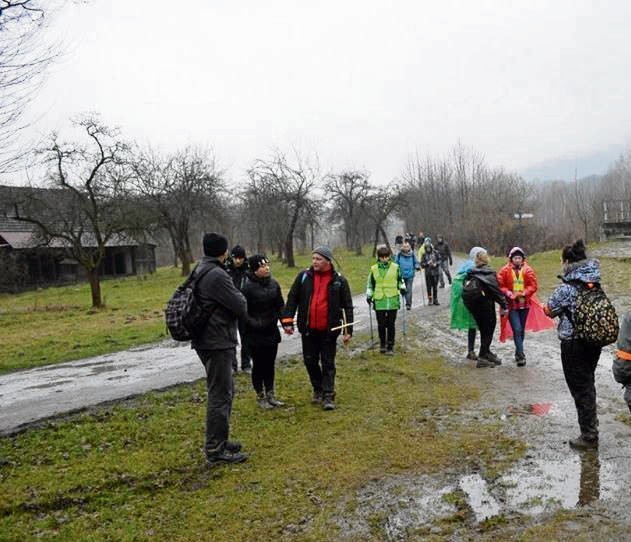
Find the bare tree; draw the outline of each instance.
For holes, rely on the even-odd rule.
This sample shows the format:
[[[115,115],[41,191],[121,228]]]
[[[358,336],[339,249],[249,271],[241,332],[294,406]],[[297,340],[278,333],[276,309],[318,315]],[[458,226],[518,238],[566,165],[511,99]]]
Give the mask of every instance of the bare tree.
[[[136,222],[135,203],[129,198],[127,162],[129,147],[120,137],[118,130],[107,127],[95,116],[91,115],[75,120],[74,124],[83,130],[88,145],[72,142],[61,142],[56,132],[51,135],[50,144],[39,150],[49,166],[48,177],[49,190],[32,190],[20,201],[13,202],[14,218],[34,225],[45,244],[55,243],[65,249],[85,270],[89,279],[93,307],[102,307],[99,270],[108,243],[122,238],[140,226]]]
[[[151,150],[139,151],[133,165],[134,175],[134,185],[140,196],[146,200],[154,211],[158,228],[164,229],[168,234],[174,250],[182,265],[182,276],[189,275],[194,260],[191,247],[191,229],[194,221],[203,221],[205,211],[216,214],[220,209],[221,203],[219,195],[224,186],[223,173],[218,170],[213,153],[207,149],[188,147],[172,155],[164,157]]]
[[[362,237],[360,228],[371,193],[371,186],[368,180],[370,174],[365,171],[352,171],[348,170],[337,174],[329,174],[324,181],[324,190],[331,202],[331,218],[335,221],[342,221],[347,249],[354,250],[358,256],[362,254]]]
[[[60,53],[59,44],[44,43],[43,32],[49,19],[45,14],[45,10],[53,10],[61,4],[63,0],[0,0],[0,172],[6,171],[18,158],[23,157],[26,151],[21,152],[13,146],[16,134],[25,127],[23,120],[25,110],[41,86],[44,72],[49,65]]]
[[[385,225],[388,219],[394,214],[402,212],[406,205],[405,194],[397,183],[393,182],[385,186],[380,186],[375,188],[370,196],[366,206],[366,213],[370,217],[374,230],[374,241],[373,245],[372,256],[375,257],[380,234],[384,243],[390,248],[390,244],[385,229]]]
[[[257,159],[248,171],[249,182],[250,186],[257,186],[259,191],[270,195],[274,198],[276,212],[281,213],[282,218],[276,222],[284,227],[283,243],[284,259],[288,267],[295,267],[294,248],[294,236],[299,218],[308,210],[310,196],[316,186],[319,176],[319,169],[317,161],[312,162],[302,157],[298,152],[294,151],[293,161],[289,160],[286,155],[276,149],[269,160]]]

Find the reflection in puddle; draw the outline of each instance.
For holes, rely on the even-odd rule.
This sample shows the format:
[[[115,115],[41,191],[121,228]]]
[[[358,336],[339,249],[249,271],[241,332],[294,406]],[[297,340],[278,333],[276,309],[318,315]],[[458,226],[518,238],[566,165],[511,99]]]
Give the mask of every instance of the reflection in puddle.
[[[537,515],[551,508],[583,506],[595,500],[611,498],[617,488],[613,466],[608,463],[601,464],[597,452],[585,452],[578,454],[573,453],[563,460],[536,460],[502,477],[499,482],[506,487],[506,501],[513,507],[529,515]]]
[[[489,492],[486,481],[478,474],[463,476],[459,482],[460,489],[466,494],[468,504],[476,517],[476,521],[480,522],[497,515],[500,513],[500,507],[498,503]]]

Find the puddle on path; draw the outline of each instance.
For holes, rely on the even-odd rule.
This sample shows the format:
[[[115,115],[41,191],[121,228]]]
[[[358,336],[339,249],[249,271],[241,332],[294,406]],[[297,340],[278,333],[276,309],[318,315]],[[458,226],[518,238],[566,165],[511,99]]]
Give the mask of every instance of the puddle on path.
[[[538,403],[521,405],[509,405],[506,411],[507,415],[513,416],[514,415],[526,415],[545,416],[549,414],[558,412],[558,405],[552,402],[542,402]]]
[[[71,383],[74,381],[70,380],[61,380],[57,381],[51,382],[30,386],[25,388],[26,389],[44,389],[51,388],[63,385],[64,384]]]

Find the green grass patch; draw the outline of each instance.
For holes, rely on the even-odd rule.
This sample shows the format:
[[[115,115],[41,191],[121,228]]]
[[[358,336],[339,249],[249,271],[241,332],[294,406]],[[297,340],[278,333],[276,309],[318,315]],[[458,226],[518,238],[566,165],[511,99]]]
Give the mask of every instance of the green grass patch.
[[[0,540],[29,540],[40,537],[68,540],[132,540],[152,538],[162,540],[333,540],[337,528],[336,517],[352,509],[357,488],[369,480],[402,472],[437,473],[447,469],[483,469],[488,472],[511,463],[524,452],[524,445],[502,433],[501,427],[466,414],[481,394],[471,383],[470,369],[449,367],[432,353],[415,353],[387,358],[371,352],[348,360],[340,353],[337,384],[338,410],[328,413],[310,404],[310,388],[304,366],[296,360],[278,371],[278,395],[288,403],[285,408],[261,412],[246,378],[239,377],[231,430],[251,454],[250,460],[242,465],[206,470],[202,453],[205,390],[203,382],[185,385],[49,423],[13,437],[0,439]]]
[[[15,295],[0,294],[0,327],[2,331],[2,350],[0,354],[0,374],[20,369],[29,368],[123,350],[133,346],[160,341],[166,337],[163,312],[164,306],[177,285],[183,281],[178,269],[162,268],[152,275],[106,280],[102,282],[102,292],[106,307],[97,311],[90,307],[91,299],[88,284],[46,288]],[[371,258],[367,255],[359,256],[344,250],[336,250],[335,254],[350,282],[353,294],[364,291]],[[297,268],[288,268],[281,263],[273,262],[272,272],[281,285],[285,296],[299,269],[310,265],[310,254],[297,256]]]

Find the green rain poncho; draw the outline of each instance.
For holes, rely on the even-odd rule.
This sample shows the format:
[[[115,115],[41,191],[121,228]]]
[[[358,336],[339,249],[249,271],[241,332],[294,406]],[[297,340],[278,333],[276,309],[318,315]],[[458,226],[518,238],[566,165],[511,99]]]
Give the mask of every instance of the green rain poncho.
[[[473,328],[477,329],[476,322],[471,314],[464,304],[461,296],[463,288],[463,284],[468,270],[465,264],[454,277],[451,290],[451,301],[450,305],[451,311],[451,320],[450,327],[453,329],[460,329],[467,330]]]

